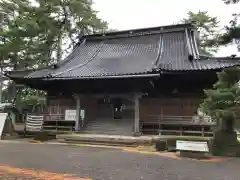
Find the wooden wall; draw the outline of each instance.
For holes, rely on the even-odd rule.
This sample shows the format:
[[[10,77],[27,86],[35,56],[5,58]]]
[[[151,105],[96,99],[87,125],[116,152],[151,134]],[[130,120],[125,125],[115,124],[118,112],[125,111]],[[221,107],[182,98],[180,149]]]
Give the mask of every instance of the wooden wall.
[[[47,105],[45,111],[46,113],[53,114],[64,114],[66,109],[76,109],[76,100],[72,99],[74,98],[64,97],[54,97],[50,96],[52,97],[47,97]]]
[[[67,109],[76,109],[76,101],[73,97],[61,96],[48,96],[47,99],[47,106],[40,112],[39,113],[56,115],[60,115],[64,116],[66,108]],[[80,103],[81,109],[84,109],[85,111],[85,116],[86,120],[93,118],[95,118],[97,107],[96,108],[97,102],[96,98],[95,98],[91,96],[85,95],[80,97]]]
[[[150,117],[151,115],[166,116],[193,116],[196,112],[202,100],[201,98],[181,97],[182,98],[164,97],[158,97],[152,98],[148,97],[140,98],[140,121],[147,121],[151,119]],[[44,113],[49,114],[60,114],[64,115],[66,109],[76,109],[76,100],[71,97],[48,97],[48,104],[45,109]],[[93,96],[89,95],[84,95],[80,97],[81,109],[85,109],[85,115],[86,121],[98,118],[99,112],[99,107],[97,98]]]
[[[197,110],[202,100],[199,98],[176,98],[168,97],[163,98],[158,97],[160,98],[144,98],[140,99],[140,120],[142,121],[146,121],[150,120],[150,116],[152,115],[165,116],[193,116],[194,114]]]
[[[85,111],[85,119],[86,117],[85,121],[92,120],[90,119],[95,119],[97,114],[97,99],[94,97],[90,95],[85,95],[80,97],[81,100],[80,101],[81,109],[84,109]]]

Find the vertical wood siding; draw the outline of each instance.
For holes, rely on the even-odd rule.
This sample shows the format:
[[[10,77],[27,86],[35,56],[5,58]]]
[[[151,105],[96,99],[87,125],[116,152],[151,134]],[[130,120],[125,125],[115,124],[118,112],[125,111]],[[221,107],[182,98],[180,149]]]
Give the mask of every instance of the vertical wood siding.
[[[144,122],[150,120],[150,116],[152,115],[163,116],[193,116],[195,112],[196,112],[198,108],[200,103],[202,102],[201,98],[176,98],[168,97],[170,98],[165,97],[167,98],[142,98],[140,101],[140,120]]]

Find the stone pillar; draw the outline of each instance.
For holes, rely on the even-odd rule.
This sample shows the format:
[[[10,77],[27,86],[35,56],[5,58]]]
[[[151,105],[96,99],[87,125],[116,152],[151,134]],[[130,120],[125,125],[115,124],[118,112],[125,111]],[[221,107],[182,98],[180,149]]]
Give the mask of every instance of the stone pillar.
[[[136,136],[140,135],[140,124],[139,109],[139,100],[141,96],[138,94],[134,94],[134,135]]]
[[[76,132],[80,130],[81,124],[80,109],[81,109],[80,102],[80,96],[75,96],[76,102],[76,115],[75,130]]]

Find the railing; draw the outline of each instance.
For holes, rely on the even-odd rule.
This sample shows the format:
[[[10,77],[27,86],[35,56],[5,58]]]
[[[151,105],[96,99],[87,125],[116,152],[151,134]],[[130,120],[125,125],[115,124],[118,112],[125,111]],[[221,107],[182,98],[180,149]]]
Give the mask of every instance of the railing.
[[[65,119],[65,118],[64,114],[40,114],[44,116],[44,121],[61,121]]]
[[[212,135],[212,132],[211,127],[215,125],[211,118],[207,117],[201,118],[197,116],[165,116],[153,115],[149,115],[149,116],[148,120],[142,121],[140,122],[141,130],[143,134],[164,135],[170,135],[174,134],[181,135],[196,135],[207,136]]]
[[[33,132],[40,131],[59,132],[66,132],[73,131],[75,127],[75,121],[66,121],[64,115],[65,114],[39,114],[37,115],[33,114],[29,114],[27,115],[26,128],[27,126],[26,130],[29,131],[35,131]],[[40,120],[41,118],[41,122],[40,124]],[[40,126],[41,124],[41,128]]]
[[[37,115],[32,115],[28,114],[27,116],[26,123],[26,131],[29,132],[40,132],[42,130],[43,122],[44,117],[40,115],[41,116]]]
[[[151,121],[155,121],[159,123],[160,124],[173,124],[194,125],[213,125],[216,123],[211,119],[212,118],[207,116],[202,118],[199,116],[165,116],[153,115],[149,115],[150,122]]]

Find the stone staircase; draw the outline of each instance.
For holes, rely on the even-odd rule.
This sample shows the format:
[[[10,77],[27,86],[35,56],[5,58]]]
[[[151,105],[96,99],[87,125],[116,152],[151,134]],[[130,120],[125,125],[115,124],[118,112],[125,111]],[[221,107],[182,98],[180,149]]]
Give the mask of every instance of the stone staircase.
[[[133,120],[131,119],[95,119],[97,120],[88,121],[84,130],[83,129],[83,133],[90,134],[96,134],[113,135],[124,135],[131,136],[133,133]]]

